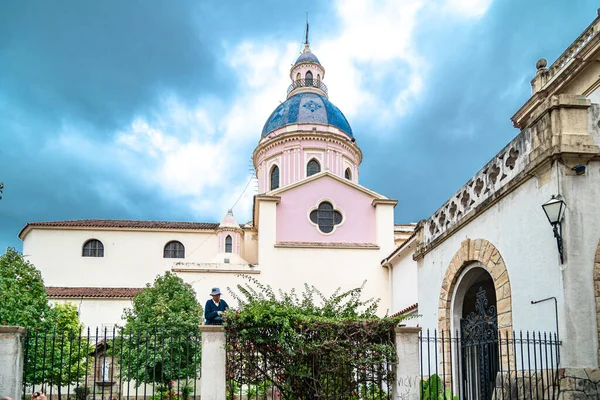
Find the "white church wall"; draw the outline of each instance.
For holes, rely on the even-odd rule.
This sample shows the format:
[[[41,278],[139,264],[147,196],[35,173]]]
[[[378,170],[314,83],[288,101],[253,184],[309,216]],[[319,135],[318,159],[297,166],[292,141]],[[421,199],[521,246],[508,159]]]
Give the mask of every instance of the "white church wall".
[[[413,260],[413,256],[415,245],[413,239],[410,244],[406,245],[402,250],[398,256],[391,260],[392,269],[391,276],[392,287],[391,288],[391,312],[392,314],[404,309],[418,302],[418,286],[417,282],[418,276],[418,271],[417,262]],[[411,325],[415,325],[416,320],[411,320]]]
[[[85,298],[83,299],[49,299],[52,304],[61,304],[70,303],[76,306],[79,312],[80,320],[84,325],[85,329],[90,328],[91,335],[95,335],[95,329],[99,328],[99,335],[104,335],[104,328],[107,328],[107,334],[112,335],[112,328],[115,324],[123,326],[124,322],[122,318],[124,309],[132,307],[132,301],[128,299],[93,299]]]
[[[512,290],[512,317],[514,330],[556,331],[554,304],[550,301],[533,305],[531,301],[554,296],[558,298],[560,334],[564,344],[561,353],[566,366],[597,366],[597,340],[593,278],[594,257],[600,236],[600,207],[597,202],[600,195],[600,163],[594,162],[588,165],[586,176],[575,176],[568,168],[560,170],[561,179],[557,180],[556,166],[540,176],[530,179],[425,255],[418,269],[419,311],[423,328],[438,328],[438,303],[443,278],[451,260],[466,238],[487,240],[495,246],[505,262]],[[563,223],[565,258],[565,263],[560,266],[556,241],[541,205],[558,193],[558,186],[568,206]]]
[[[380,250],[366,249],[273,248],[263,253],[264,261],[260,260],[262,273],[260,279],[276,287],[288,291],[293,287],[300,293],[304,288],[304,283],[313,285],[328,297],[339,287],[345,290],[359,287],[367,280],[362,297],[363,301],[370,298],[380,299],[379,314],[383,315],[390,310],[388,287],[388,270],[380,265],[380,261],[385,256]]]
[[[276,238],[277,214],[276,201],[259,200],[259,260],[261,272],[260,280],[273,286],[288,291],[293,288],[301,292],[304,282],[313,285],[326,295],[330,295],[339,287],[346,290],[361,286],[363,281],[367,280],[362,299],[381,298],[379,312],[381,316],[390,311],[388,269],[381,266],[381,260],[389,254],[393,248],[393,206],[383,204],[376,207],[383,207],[384,211],[375,214],[383,218],[389,218],[389,223],[377,221],[375,225],[380,227],[378,233],[382,233],[387,226],[389,238],[381,238],[385,248],[352,246],[348,248],[334,244],[329,245],[325,243],[304,248],[291,245],[277,245]]]
[[[39,229],[33,229],[26,237],[23,244],[23,255],[40,270],[47,286],[139,287],[154,280],[155,276],[169,270],[178,262],[208,262],[217,254],[217,236],[211,232],[152,231]],[[104,246],[104,257],[82,257],[82,247],[85,241],[94,238],[100,240]],[[179,240],[185,247],[185,259],[162,258],[165,244],[172,240]]]
[[[557,259],[558,255],[555,240],[550,226],[541,207],[556,191],[556,185],[549,182],[538,188],[538,180],[534,178],[526,182],[515,191],[500,201],[424,256],[418,271],[419,312],[422,316],[422,326],[426,328],[438,328],[438,305],[442,281],[449,264],[464,239],[484,239],[492,243],[504,259],[509,276],[512,292],[513,327],[517,330],[542,330],[555,331],[555,322],[554,309],[550,303],[532,305],[531,301],[556,295],[562,304],[562,288]]]

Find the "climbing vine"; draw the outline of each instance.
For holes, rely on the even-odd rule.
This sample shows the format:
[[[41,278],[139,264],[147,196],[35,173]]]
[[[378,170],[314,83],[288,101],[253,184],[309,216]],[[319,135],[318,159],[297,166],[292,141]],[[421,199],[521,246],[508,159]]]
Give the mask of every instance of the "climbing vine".
[[[277,295],[270,286],[263,285],[251,277],[244,277],[250,282],[237,286],[237,291],[228,290],[240,305],[240,309],[228,311],[225,316],[225,330],[227,337],[227,368],[230,399],[237,395],[255,393],[257,398],[275,392],[285,399],[306,399],[325,398],[356,399],[374,395],[378,398],[381,393],[387,399],[387,392],[393,378],[393,367],[396,363],[395,336],[394,329],[403,317],[389,317],[379,318],[376,314],[378,301],[371,299],[363,301],[361,295],[364,286],[343,292],[338,289],[331,297],[326,297],[313,286],[305,285],[304,291],[299,295],[293,290],[288,293],[280,291]]]

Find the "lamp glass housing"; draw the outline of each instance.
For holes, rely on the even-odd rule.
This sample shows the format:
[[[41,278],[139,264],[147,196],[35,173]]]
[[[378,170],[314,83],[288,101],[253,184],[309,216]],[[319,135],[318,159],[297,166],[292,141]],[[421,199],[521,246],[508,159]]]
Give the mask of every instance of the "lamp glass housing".
[[[562,219],[566,208],[566,203],[560,198],[556,196],[552,196],[550,200],[542,205],[542,207],[551,225],[555,225],[559,223]]]

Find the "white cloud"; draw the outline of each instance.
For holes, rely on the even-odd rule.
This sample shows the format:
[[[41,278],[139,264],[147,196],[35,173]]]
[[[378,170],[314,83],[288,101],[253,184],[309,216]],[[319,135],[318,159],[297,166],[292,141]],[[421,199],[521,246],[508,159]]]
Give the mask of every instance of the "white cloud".
[[[195,105],[182,103],[175,94],[166,94],[153,113],[136,116],[130,124],[115,134],[113,142],[102,142],[99,149],[97,144],[77,134],[77,130],[66,130],[55,145],[77,157],[84,157],[93,165],[117,168],[132,181],[154,189],[204,219],[219,220],[239,198],[234,213],[240,223],[251,219],[251,206],[256,183],[252,182],[240,198],[250,176],[250,156],[259,139],[263,125],[270,113],[285,97],[285,91],[289,83],[289,68],[300,50],[298,43],[244,41],[232,47],[224,47],[224,61],[239,81],[238,89],[231,105],[216,97],[201,97]],[[427,0],[337,0],[336,10],[340,31],[331,38],[313,37],[313,49],[327,70],[325,81],[329,87],[332,100],[348,117],[365,118],[370,122],[384,123],[407,112],[425,85],[427,66],[414,42],[415,32],[441,19]],[[485,12],[491,0],[443,0],[439,7],[469,18],[480,18]],[[118,188],[106,186],[103,191],[118,200]],[[382,87],[388,92],[387,98],[381,96]],[[91,154],[95,154],[95,159],[89,160]]]
[[[358,0],[337,0],[336,9],[340,22],[340,31],[338,35],[329,39],[313,38],[313,50],[320,58],[327,72],[325,81],[330,89],[331,99],[348,117],[371,118],[371,122],[384,126],[392,119],[403,115],[409,111],[411,103],[417,99],[424,87],[428,63],[420,54],[414,42],[415,34],[419,29],[428,29],[428,25],[444,23],[444,10],[469,18],[480,18],[489,6],[491,0],[445,0],[432,3],[430,0],[384,0],[380,1]],[[386,97],[381,96],[382,88],[392,93]]]
[[[446,0],[446,5],[450,11],[461,16],[468,18],[478,18],[483,16],[486,12],[491,4],[492,0]]]

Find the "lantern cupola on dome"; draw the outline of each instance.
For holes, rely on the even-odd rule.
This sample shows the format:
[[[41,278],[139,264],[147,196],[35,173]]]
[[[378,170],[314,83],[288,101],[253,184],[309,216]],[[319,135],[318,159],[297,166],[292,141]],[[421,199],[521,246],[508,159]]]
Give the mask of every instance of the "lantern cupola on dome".
[[[327,87],[323,82],[326,70],[312,51],[308,42],[308,23],[303,51],[290,68],[291,85],[288,87],[286,100],[278,105],[265,122],[259,143],[253,153],[253,162],[256,172],[259,193],[274,191],[304,179],[325,171],[354,183],[358,183],[359,167],[362,160],[362,153],[357,144],[348,121],[342,112],[329,100]]]

